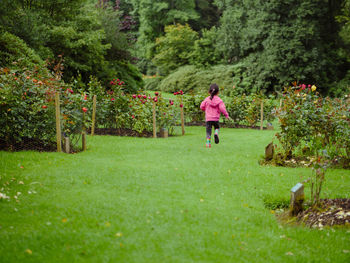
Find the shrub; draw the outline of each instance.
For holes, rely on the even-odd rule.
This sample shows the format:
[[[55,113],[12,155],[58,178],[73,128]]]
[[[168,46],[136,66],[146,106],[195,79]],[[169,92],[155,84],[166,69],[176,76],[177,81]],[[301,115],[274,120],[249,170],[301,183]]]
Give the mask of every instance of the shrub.
[[[285,89],[282,109],[277,110],[277,115],[279,119],[281,130],[276,136],[281,144],[286,158],[290,157],[294,154],[307,154],[316,155],[321,150],[326,150],[328,154],[333,160],[339,158],[348,160],[350,155],[350,108],[349,97],[344,100],[338,99],[323,98],[316,92],[316,86],[310,86],[302,85],[302,86]]]
[[[153,76],[144,76],[143,78],[145,85],[144,84],[144,89],[147,90],[155,91],[159,90],[159,86],[163,78],[161,76],[157,76],[155,75]]]
[[[44,64],[43,60],[36,54],[34,50],[28,47],[25,42],[16,36],[8,32],[0,32],[0,63],[3,67],[20,68],[27,68],[32,69],[37,66],[37,67],[41,68]]]
[[[25,147],[26,141],[39,142],[45,146],[51,146],[55,141],[55,109],[51,91],[58,89],[59,83],[48,76],[42,77],[37,75],[33,72],[27,71],[10,70],[3,67],[0,71],[0,115],[0,126],[2,127],[0,131],[0,140],[3,147],[11,149],[18,147]]]
[[[194,66],[184,66],[172,73],[162,80],[159,87],[161,91],[169,92],[173,92],[180,89],[190,93],[203,92],[206,94],[209,89],[210,84],[215,83],[219,85],[221,94],[231,95],[233,91],[232,88],[235,84],[236,89],[235,94],[249,93],[254,88],[247,84],[247,79],[244,79],[244,67],[240,63],[235,65],[218,65],[205,69]]]

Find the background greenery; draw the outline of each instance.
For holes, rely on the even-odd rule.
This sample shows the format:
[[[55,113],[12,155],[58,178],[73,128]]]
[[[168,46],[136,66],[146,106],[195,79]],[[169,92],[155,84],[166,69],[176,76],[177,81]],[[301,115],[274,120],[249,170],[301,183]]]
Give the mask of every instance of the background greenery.
[[[349,91],[350,36],[350,0],[288,0],[284,1],[242,0],[161,0],[157,1],[147,0],[58,0],[54,1],[36,0],[2,0],[0,7],[0,66],[12,67],[31,66],[46,60],[56,62],[61,54],[64,60],[64,80],[69,83],[75,79],[85,85],[92,75],[102,81],[103,87],[107,87],[110,80],[116,77],[123,79],[132,93],[144,86],[140,73],[147,75],[159,75],[163,80],[160,84],[163,90],[171,90],[176,82],[178,90],[207,89],[209,81],[218,81],[225,88],[236,86],[246,93],[262,90],[269,93],[278,91],[293,81],[300,83],[315,84],[323,94],[339,96]],[[196,79],[188,83],[181,78]],[[223,70],[231,73],[222,76]],[[16,65],[11,63],[19,60]],[[183,65],[185,72],[181,72]]]

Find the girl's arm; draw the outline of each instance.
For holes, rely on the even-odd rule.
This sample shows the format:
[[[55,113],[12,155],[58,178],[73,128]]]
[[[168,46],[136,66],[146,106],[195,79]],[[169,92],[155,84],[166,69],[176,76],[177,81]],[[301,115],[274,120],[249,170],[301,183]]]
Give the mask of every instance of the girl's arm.
[[[219,109],[222,114],[228,119],[229,119],[229,116],[225,106],[224,102],[221,102],[219,105]]]
[[[206,105],[206,100],[205,100],[201,103],[200,108],[202,111],[205,111]]]

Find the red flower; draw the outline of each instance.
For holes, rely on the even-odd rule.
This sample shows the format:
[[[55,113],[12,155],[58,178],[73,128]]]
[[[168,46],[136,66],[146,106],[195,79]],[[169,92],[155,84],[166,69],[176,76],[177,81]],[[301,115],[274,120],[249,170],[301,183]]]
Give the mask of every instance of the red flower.
[[[153,98],[154,102],[157,102],[158,101],[157,97],[155,97]]]
[[[136,94],[133,94],[132,97],[135,98],[136,98]]]
[[[85,112],[86,113],[88,109],[85,107],[82,108],[83,112]]]
[[[147,95],[143,95],[143,98],[146,99],[147,99]]]
[[[133,120],[135,117],[133,114],[132,116]]]
[[[115,98],[111,98],[111,101],[115,101]]]
[[[43,105],[42,108],[45,109],[48,107],[45,105]]]
[[[158,96],[160,94],[157,92],[155,92],[155,96]]]
[[[172,94],[177,95],[178,95],[178,92],[175,92]]]
[[[114,85],[116,84],[112,81],[110,81],[110,85]]]
[[[182,95],[183,95],[183,91],[181,89],[179,93]]]
[[[121,80],[117,79],[117,83],[118,82]]]
[[[141,95],[139,94],[136,96],[139,98],[141,98]]]
[[[306,87],[306,86],[307,85],[303,84],[301,85],[304,90]]]
[[[148,98],[150,101],[152,99],[150,95]]]
[[[183,104],[180,104],[180,108],[183,108]]]

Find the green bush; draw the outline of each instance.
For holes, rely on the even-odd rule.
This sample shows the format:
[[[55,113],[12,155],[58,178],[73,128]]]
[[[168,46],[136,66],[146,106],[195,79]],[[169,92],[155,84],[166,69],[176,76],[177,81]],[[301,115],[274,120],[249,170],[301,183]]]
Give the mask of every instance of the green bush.
[[[285,158],[289,158],[295,155],[311,155],[316,156],[322,151],[326,151],[331,160],[342,159],[349,160],[350,156],[350,102],[349,98],[341,99],[322,98],[316,91],[316,85],[308,88],[304,84],[299,87],[287,88],[284,93],[283,106],[276,112],[280,123],[281,131],[275,135],[281,144]]]
[[[156,76],[152,77],[145,76],[143,79],[145,84],[144,85],[144,89],[147,90],[155,91],[159,90],[159,86],[163,78],[160,76]]]
[[[2,67],[21,68],[28,68],[32,69],[37,66],[39,68],[44,65],[43,60],[36,54],[34,50],[28,47],[25,42],[16,36],[8,32],[0,32],[0,64]]]
[[[33,142],[39,142],[45,145],[53,145],[55,141],[55,109],[52,97],[51,90],[58,88],[58,82],[49,78],[40,78],[32,72],[28,71],[11,71],[7,69],[0,69],[0,124],[1,128],[0,133],[0,141],[3,148],[14,149],[19,145],[24,145],[26,140]]]
[[[235,84],[236,89],[235,93],[241,94],[244,93],[249,93],[254,89],[249,84],[249,79],[244,79],[244,66],[240,63],[235,65],[218,65],[205,69],[194,66],[185,66],[180,68],[163,79],[160,84],[160,90],[167,92],[173,92],[177,90],[182,90],[186,92],[203,92],[207,93],[209,89],[210,84],[215,83],[219,85],[221,94],[231,95],[232,88]]]

